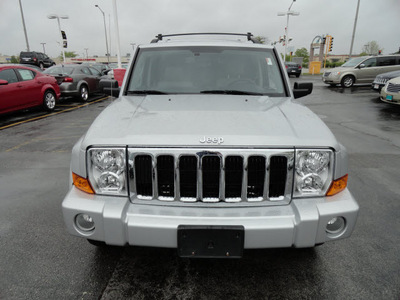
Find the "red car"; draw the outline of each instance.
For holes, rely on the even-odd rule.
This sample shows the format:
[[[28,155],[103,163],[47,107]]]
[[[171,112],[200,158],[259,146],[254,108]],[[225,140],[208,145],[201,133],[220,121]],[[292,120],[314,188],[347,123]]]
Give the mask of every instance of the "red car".
[[[50,111],[54,110],[56,103],[60,96],[60,89],[56,79],[49,75],[44,74],[34,68],[13,64],[15,65],[0,65],[0,114],[37,106],[42,106],[45,110]]]

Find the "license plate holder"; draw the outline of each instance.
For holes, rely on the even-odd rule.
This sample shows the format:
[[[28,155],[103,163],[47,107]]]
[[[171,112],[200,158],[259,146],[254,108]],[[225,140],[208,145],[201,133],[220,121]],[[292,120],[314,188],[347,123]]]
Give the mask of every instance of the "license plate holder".
[[[386,100],[391,101],[393,101],[393,96],[391,95],[387,95],[386,98]]]
[[[244,226],[208,226],[186,225],[178,225],[178,256],[183,257],[210,258],[240,258],[243,256],[244,240]]]

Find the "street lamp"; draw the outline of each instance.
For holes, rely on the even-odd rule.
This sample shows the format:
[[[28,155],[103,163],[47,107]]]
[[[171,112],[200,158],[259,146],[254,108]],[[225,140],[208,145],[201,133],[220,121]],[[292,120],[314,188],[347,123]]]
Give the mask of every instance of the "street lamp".
[[[84,48],[84,49],[86,52],[86,61],[88,61],[88,48]]]
[[[297,16],[301,13],[293,11],[290,10],[293,4],[296,0],[293,0],[287,12],[278,12],[278,16],[287,16],[287,22],[285,30],[285,46],[284,61],[286,61],[287,45],[289,41],[288,33],[289,33],[288,27],[289,25],[289,16]]]
[[[96,7],[100,10],[103,15],[104,27],[105,33],[106,45],[107,57],[108,63],[110,62],[109,59],[110,54],[109,56],[108,45],[107,34],[106,25],[105,14],[103,10],[97,5],[94,6]]]
[[[39,43],[42,45],[43,49],[43,53],[46,54],[45,49],[45,44],[47,43]]]
[[[60,22],[60,18],[63,19],[68,19],[70,18],[66,15],[59,15],[61,16],[54,14],[50,14],[52,15],[48,15],[48,19],[57,19],[59,30],[61,37],[61,44],[63,57],[63,61],[65,64],[65,54],[63,42],[63,38],[61,30]]]

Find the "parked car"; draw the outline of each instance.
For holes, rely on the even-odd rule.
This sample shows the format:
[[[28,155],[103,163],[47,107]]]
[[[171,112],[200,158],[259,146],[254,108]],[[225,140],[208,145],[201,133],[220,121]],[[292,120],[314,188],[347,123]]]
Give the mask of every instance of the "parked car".
[[[313,85],[307,82],[295,83],[292,91],[279,53],[274,47],[257,43],[250,33],[238,36],[246,41],[228,40],[225,36],[220,39],[198,39],[194,36],[183,42],[169,34],[166,42],[160,34],[153,43],[136,47],[134,57],[129,66],[117,100],[103,110],[72,150],[69,190],[62,203],[64,220],[69,232],[96,245],[128,245],[176,248],[180,257],[240,257],[244,249],[287,247],[311,247],[326,242],[349,237],[355,226],[359,207],[347,187],[347,152],[317,115],[294,99],[311,94]]]
[[[285,66],[288,74],[289,76],[292,75],[296,75],[294,76],[299,77],[301,74],[302,70],[302,66],[299,64],[292,62],[285,62]]]
[[[46,68],[56,65],[54,64],[56,63],[45,54],[40,52],[36,52],[32,51],[34,52],[21,52],[20,55],[20,63],[23,64],[35,65],[36,66],[43,70]]]
[[[70,96],[77,97],[81,100],[85,102],[89,99],[89,95],[94,94],[92,93],[100,92],[99,83],[101,77],[101,73],[96,69],[92,67],[79,64],[71,64],[67,65],[60,65],[54,66],[44,71],[44,73],[56,77],[60,84],[61,94],[63,96]]]
[[[101,74],[102,75],[106,75],[111,69],[109,65],[108,64],[96,63],[85,62],[81,65],[88,66],[92,67],[98,70]]]
[[[55,78],[44,74],[30,67],[12,64],[13,65],[0,65],[0,114],[42,105],[45,110],[50,111],[54,110],[56,103],[60,96],[60,89]]]
[[[400,105],[400,77],[396,77],[388,81],[382,89],[381,88],[380,97],[381,101],[392,104],[395,104]]]
[[[352,86],[357,83],[364,83],[371,84],[377,75],[388,72],[400,70],[400,55],[381,55],[379,56],[366,56],[353,58],[351,59],[340,67],[331,69],[329,71],[325,71],[322,77],[324,83],[334,86],[338,84],[347,88]]]
[[[387,81],[397,77],[400,77],[400,71],[391,71],[393,72],[389,72],[381,74],[376,76],[372,84],[371,83],[371,88],[375,90],[376,91],[380,92],[382,88],[386,85]]]

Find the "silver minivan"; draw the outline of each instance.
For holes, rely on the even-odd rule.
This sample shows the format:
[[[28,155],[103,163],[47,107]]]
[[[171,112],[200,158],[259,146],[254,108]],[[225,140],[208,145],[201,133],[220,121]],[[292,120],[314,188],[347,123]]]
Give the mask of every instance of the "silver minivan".
[[[350,87],[357,83],[372,83],[376,76],[382,73],[393,71],[400,70],[400,55],[384,55],[380,56],[367,56],[352,58],[340,67],[331,69],[327,71],[325,71],[322,78],[324,83],[334,86],[340,83],[342,87]]]

